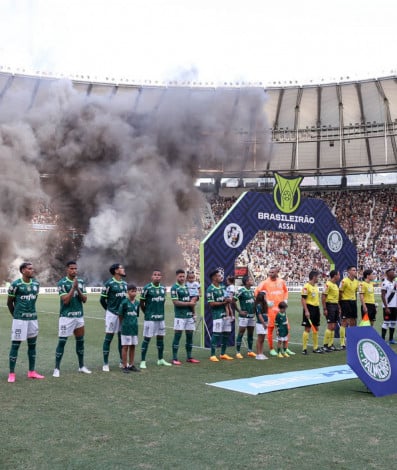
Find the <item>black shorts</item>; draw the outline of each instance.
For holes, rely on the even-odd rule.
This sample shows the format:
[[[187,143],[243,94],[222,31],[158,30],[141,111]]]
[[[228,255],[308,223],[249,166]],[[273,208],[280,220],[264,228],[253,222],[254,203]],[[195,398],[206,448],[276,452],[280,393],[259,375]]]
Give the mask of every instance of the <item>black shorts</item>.
[[[389,307],[389,309],[390,313],[388,314],[385,313],[385,308],[383,308],[383,317],[384,321],[391,321],[395,322],[397,319],[397,308],[395,307]]]
[[[312,321],[313,326],[318,327],[320,326],[320,308],[317,306],[307,305],[308,310],[309,310],[310,317],[311,323]],[[303,309],[303,314],[302,321],[301,325],[305,327],[311,327],[311,326],[305,314],[304,310]]]
[[[353,319],[357,319],[357,302],[353,300],[342,300],[340,301],[341,311],[341,315],[342,319],[353,318]]]
[[[371,321],[375,321],[376,319],[376,315],[377,311],[376,306],[375,304],[366,304],[368,316]],[[364,314],[363,310],[363,308],[361,305],[361,314],[362,318]]]
[[[337,323],[339,319],[339,304],[331,303],[326,303],[327,313],[326,320],[327,318],[327,323]]]

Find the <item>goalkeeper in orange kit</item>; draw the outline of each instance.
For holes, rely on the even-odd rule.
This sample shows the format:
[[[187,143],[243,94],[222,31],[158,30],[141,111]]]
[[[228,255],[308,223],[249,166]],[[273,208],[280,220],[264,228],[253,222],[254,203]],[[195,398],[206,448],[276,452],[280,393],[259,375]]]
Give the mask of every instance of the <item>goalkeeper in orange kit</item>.
[[[279,277],[279,270],[275,267],[271,267],[268,274],[268,278],[261,282],[255,289],[255,296],[257,296],[259,292],[265,292],[268,306],[268,323],[267,338],[271,357],[272,356],[277,356],[277,352],[274,348],[273,341],[273,332],[275,328],[275,318],[279,310],[278,306],[280,302],[288,303],[288,290],[285,281]],[[286,352],[290,355],[294,355],[295,353],[288,349]]]

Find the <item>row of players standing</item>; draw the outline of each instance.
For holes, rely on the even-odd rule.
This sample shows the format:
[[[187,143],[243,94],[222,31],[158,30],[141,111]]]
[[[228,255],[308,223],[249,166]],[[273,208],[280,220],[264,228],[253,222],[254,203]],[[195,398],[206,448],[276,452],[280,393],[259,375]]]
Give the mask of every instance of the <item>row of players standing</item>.
[[[247,329],[248,355],[263,360],[263,342],[267,332],[270,355],[280,355],[281,349],[285,355],[295,354],[288,349],[288,334],[285,334],[288,291],[284,281],[278,277],[278,268],[270,268],[268,278],[255,289],[255,301],[251,290],[252,281],[247,275],[243,280],[243,286],[231,299],[225,295],[220,273],[216,270],[210,275],[212,283],[207,290],[207,300],[213,312],[213,330],[210,360],[218,362],[215,352],[218,342],[222,343],[221,358],[231,360],[230,356],[226,355],[226,347],[231,329],[228,305],[240,301],[239,318],[239,329],[236,344],[237,358],[243,358],[240,351],[243,335]],[[171,365],[163,359],[165,327],[164,318],[165,287],[161,285],[161,270],[153,270],[152,281],[145,286],[137,302],[137,287],[124,281],[125,271],[122,265],[117,263],[110,267],[111,278],[105,284],[102,290],[100,301],[105,310],[105,337],[103,345],[103,371],[109,371],[109,351],[115,332],[118,336],[119,350],[124,372],[140,371],[133,363],[138,330],[137,319],[140,307],[145,315],[141,367],[146,369],[146,355],[151,338],[156,335],[158,355],[158,365]],[[323,349],[318,347],[318,334],[313,334],[313,349],[317,352],[332,351],[335,326],[341,317],[341,348],[345,348],[345,327],[357,324],[357,290],[360,294],[362,314],[368,313],[372,325],[376,317],[372,270],[365,270],[363,282],[358,284],[356,268],[351,265],[339,288],[337,284],[340,278],[339,271],[331,271],[329,280],[322,295],[324,314],[327,320]],[[22,277],[11,284],[8,293],[7,305],[13,318],[9,359],[10,371],[8,381],[15,382],[15,367],[21,341],[27,340],[29,364],[28,377],[41,379],[45,377],[35,371],[36,345],[38,326],[35,304],[39,290],[39,283],[33,278],[34,270],[31,263],[25,262],[19,267]],[[84,364],[84,329],[83,306],[87,299],[84,281],[77,277],[77,263],[71,260],[66,266],[66,276],[59,281],[58,288],[60,299],[59,335],[53,377],[60,377],[60,365],[68,336],[74,335],[76,340],[76,352],[79,363],[79,372],[91,374]],[[170,290],[175,312],[172,365],[181,365],[177,357],[182,331],[186,334],[187,362],[198,363],[192,356],[193,333],[195,329],[195,306],[199,296],[199,284],[192,280],[189,292],[184,270],[176,270],[176,282]],[[307,355],[307,345],[311,327],[316,331],[320,323],[320,297],[317,284],[319,273],[312,270],[302,292],[303,318],[303,353]],[[381,290],[383,310],[382,338],[389,331],[389,343],[395,343],[393,338],[397,316],[397,295],[394,268],[388,268]],[[255,312],[257,332],[257,355],[252,350]],[[278,354],[273,347],[273,331],[276,326],[278,336]],[[255,309],[250,308],[255,302]]]
[[[302,293],[303,316],[302,321],[304,328],[302,340],[302,354],[308,355],[307,347],[311,330],[313,337],[313,353],[322,353],[346,349],[346,328],[356,326],[358,316],[357,295],[359,296],[361,307],[361,319],[367,318],[373,327],[376,320],[377,310],[374,284],[375,272],[371,269],[364,270],[361,282],[357,278],[357,270],[355,266],[348,266],[346,275],[340,283],[340,272],[333,269],[329,274],[329,278],[325,284],[323,292],[320,297],[318,282],[320,273],[313,269],[309,274],[309,281],[303,286]],[[385,276],[381,285],[381,295],[383,310],[383,322],[381,328],[382,339],[386,339],[387,330],[389,333],[389,344],[397,344],[393,337],[397,321],[397,287],[394,268],[388,268],[385,272]],[[318,331],[321,316],[320,303],[323,309],[323,314],[327,322],[327,327],[324,334],[324,346],[319,348]],[[340,325],[340,348],[334,345],[335,332],[337,325]]]
[[[165,329],[164,308],[166,289],[160,282],[162,276],[160,270],[153,270],[151,282],[144,286],[138,302],[137,297],[137,286],[125,282],[125,268],[117,262],[110,267],[111,278],[105,282],[101,292],[100,302],[105,311],[105,336],[103,344],[103,372],[109,372],[109,357],[110,345],[116,332],[118,339],[118,348],[123,372],[140,372],[134,363],[135,347],[138,343],[138,318],[140,308],[144,314],[143,342],[141,347],[142,359],[140,365],[142,369],[146,369],[146,355],[151,338],[155,335],[158,354],[158,365],[168,366],[181,364],[177,357],[182,331],[186,331],[186,341],[187,363],[197,363],[201,362],[192,357],[193,335],[195,328],[195,305],[199,297],[198,284],[192,280],[189,290],[185,283],[185,270],[176,271],[176,282],[170,291],[175,310],[173,350],[174,358],[171,365],[163,358]],[[21,278],[14,281],[8,289],[7,305],[12,317],[11,342],[8,382],[12,383],[16,381],[15,369],[21,341],[27,341],[29,362],[27,377],[33,379],[44,379],[44,375],[40,374],[35,370],[36,358],[36,346],[39,329],[36,307],[36,302],[40,287],[39,283],[34,277],[33,263],[25,262],[20,265]],[[60,366],[68,336],[74,336],[79,366],[78,371],[85,374],[92,374],[84,363],[84,341],[85,327],[83,305],[87,300],[87,293],[84,280],[77,276],[77,263],[69,260],[66,264],[66,275],[58,283],[58,291],[60,299],[60,312],[58,327],[58,342],[55,353],[55,367],[52,376],[60,378]]]

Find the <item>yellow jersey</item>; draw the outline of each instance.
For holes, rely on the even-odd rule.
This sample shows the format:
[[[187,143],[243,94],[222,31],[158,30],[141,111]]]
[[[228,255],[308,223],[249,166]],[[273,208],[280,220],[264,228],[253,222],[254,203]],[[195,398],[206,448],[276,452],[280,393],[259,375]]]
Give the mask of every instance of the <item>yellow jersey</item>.
[[[367,304],[375,304],[375,297],[374,284],[371,282],[362,281],[359,285],[359,294],[362,294],[364,303]]]
[[[354,278],[353,280],[348,277],[345,277],[342,281],[340,287],[340,295],[341,293],[340,299],[343,300],[351,300],[356,301],[357,299],[357,293],[359,285],[359,284],[358,280]]]
[[[337,304],[339,301],[339,289],[338,285],[334,282],[328,280],[324,286],[323,295],[325,295],[325,302],[328,303]]]
[[[307,305],[317,306],[317,308],[320,304],[320,300],[319,289],[317,285],[313,285],[309,282],[307,282],[303,287],[301,293],[302,297],[304,297]]]

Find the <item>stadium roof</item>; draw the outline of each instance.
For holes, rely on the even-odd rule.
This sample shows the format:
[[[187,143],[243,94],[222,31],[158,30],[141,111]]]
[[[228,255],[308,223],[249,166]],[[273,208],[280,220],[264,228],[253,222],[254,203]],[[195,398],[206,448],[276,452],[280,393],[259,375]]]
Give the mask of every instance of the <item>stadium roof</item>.
[[[200,177],[269,177],[276,171],[288,175],[298,174],[308,176],[345,175],[368,173],[397,172],[397,75],[381,78],[325,84],[272,86],[265,88],[259,84],[227,84],[223,87],[230,95],[228,107],[232,122],[231,127],[239,144],[243,143],[246,149],[244,171],[225,165],[220,168],[200,168]],[[72,80],[73,87],[82,94],[103,96],[115,101],[131,102],[131,109],[139,113],[151,113],[160,106],[165,92],[175,87],[188,88],[193,93],[200,93],[210,100],[216,100],[219,88],[200,83],[180,83],[171,82],[167,84],[96,83],[82,77]],[[25,100],[27,109],[40,103],[40,97],[52,81],[60,79],[40,76],[30,76],[8,73],[0,73],[0,107],[6,103],[9,94],[21,91],[21,100]],[[234,111],[241,89],[248,87],[262,88],[266,98],[265,109],[268,125],[268,129],[256,129],[256,123],[252,122],[252,128],[241,127],[241,123],[233,121]],[[258,146],[268,145],[269,161],[257,161]]]

